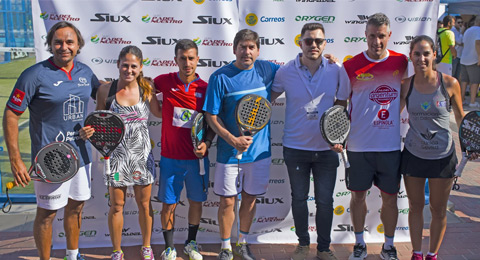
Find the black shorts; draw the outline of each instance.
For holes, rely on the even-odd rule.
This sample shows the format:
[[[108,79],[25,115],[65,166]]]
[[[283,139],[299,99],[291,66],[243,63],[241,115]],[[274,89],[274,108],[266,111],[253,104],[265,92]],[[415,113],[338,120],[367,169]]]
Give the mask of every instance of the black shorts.
[[[401,176],[399,171],[400,167],[401,151],[381,152],[353,152],[347,151],[351,167],[346,169],[346,180],[347,188],[352,191],[365,191],[371,188],[373,182],[381,191],[390,194],[395,194],[399,192]]]
[[[453,178],[456,170],[456,165],[458,161],[456,156],[455,149],[449,156],[439,159],[434,159],[432,160],[419,158],[412,154],[405,148],[402,153],[401,166],[400,170],[401,174],[407,176],[425,178]]]

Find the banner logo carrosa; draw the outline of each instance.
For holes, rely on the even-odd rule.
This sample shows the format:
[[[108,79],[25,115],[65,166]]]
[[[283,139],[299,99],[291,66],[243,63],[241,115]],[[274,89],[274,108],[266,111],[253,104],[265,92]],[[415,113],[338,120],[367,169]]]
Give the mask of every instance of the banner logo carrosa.
[[[369,99],[375,102],[380,105],[387,105],[389,104],[398,97],[398,91],[389,86],[385,85],[382,85],[378,87],[371,93],[370,92]]]
[[[176,19],[173,17],[169,17],[155,16],[157,15],[152,16],[152,17],[147,14],[141,17],[142,22],[147,23],[172,23],[179,24],[183,23],[183,20],[177,19]]]
[[[58,14],[52,13],[48,14],[47,12],[44,12],[40,14],[40,18],[44,20],[48,20],[63,21],[71,21],[69,22],[76,21],[74,22],[80,21],[80,18],[76,17],[73,17],[69,14]]]

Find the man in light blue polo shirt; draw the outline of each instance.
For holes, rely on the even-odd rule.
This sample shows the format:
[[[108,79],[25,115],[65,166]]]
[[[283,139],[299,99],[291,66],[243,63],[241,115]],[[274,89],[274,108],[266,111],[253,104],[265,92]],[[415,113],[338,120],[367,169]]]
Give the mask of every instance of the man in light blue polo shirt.
[[[319,123],[321,115],[329,108],[335,104],[340,76],[340,66],[335,63],[331,63],[321,55],[326,45],[325,33],[323,25],[319,23],[308,23],[303,26],[299,44],[302,50],[295,59],[289,62],[277,71],[272,88],[272,101],[285,91],[286,101],[285,123],[283,141],[283,153],[289,176],[292,196],[292,211],[294,219],[295,231],[299,239],[299,243],[291,259],[300,260],[308,258],[310,239],[308,229],[309,214],[307,204],[310,182],[310,173],[312,173],[314,182],[316,210],[317,246],[317,258],[332,260],[337,259],[329,248],[331,240],[330,235],[332,227],[333,211],[333,195],[336,179],[337,168],[339,164],[338,156],[323,139],[320,130]]]

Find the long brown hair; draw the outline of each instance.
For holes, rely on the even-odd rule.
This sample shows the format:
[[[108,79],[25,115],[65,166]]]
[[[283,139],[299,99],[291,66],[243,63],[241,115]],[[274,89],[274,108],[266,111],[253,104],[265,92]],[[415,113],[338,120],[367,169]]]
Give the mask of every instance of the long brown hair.
[[[142,101],[148,100],[149,95],[150,97],[153,91],[152,87],[149,82],[145,79],[143,75],[143,71],[141,71],[136,79],[139,86],[143,91]],[[142,64],[143,60],[143,55],[141,50],[137,47],[133,45],[128,45],[121,50],[118,59],[119,63],[121,59],[125,58],[127,54],[131,54],[135,56],[140,60],[140,64]]]

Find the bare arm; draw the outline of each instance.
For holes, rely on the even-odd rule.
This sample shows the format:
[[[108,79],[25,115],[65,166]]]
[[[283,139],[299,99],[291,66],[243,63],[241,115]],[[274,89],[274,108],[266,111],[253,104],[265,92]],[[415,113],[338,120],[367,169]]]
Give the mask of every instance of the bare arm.
[[[12,173],[14,177],[14,181],[16,186],[20,185],[24,188],[29,182],[31,180],[26,167],[21,157],[18,141],[19,135],[18,124],[21,114],[16,113],[7,107],[6,106],[4,113],[3,124],[5,140],[10,160]]]
[[[457,52],[455,48],[455,45],[450,45],[449,47],[450,51],[452,54],[452,59],[455,59],[457,56]]]
[[[451,102],[457,126],[459,128],[462,120],[465,115],[462,103],[460,86],[457,80],[453,77],[443,74],[442,73],[443,77],[444,83],[450,97]]]
[[[271,93],[271,102],[274,102],[279,96],[283,94],[283,92],[276,92],[272,90]]]
[[[406,105],[406,98],[409,90],[409,86],[410,84],[411,78],[406,79],[402,80],[400,96],[400,112],[402,112]]]
[[[246,151],[252,142],[253,138],[250,136],[242,136],[236,137],[229,132],[225,127],[221,119],[216,116],[218,115],[213,115],[205,111],[207,122],[208,124],[215,133],[236,149],[241,152]]]
[[[479,60],[477,64],[479,67],[480,65],[480,40],[476,40],[475,42],[475,46],[476,52],[478,56],[478,60]]]
[[[162,118],[162,108],[160,103],[157,98],[155,93],[153,92],[150,98],[150,112],[155,116],[159,118]]]

